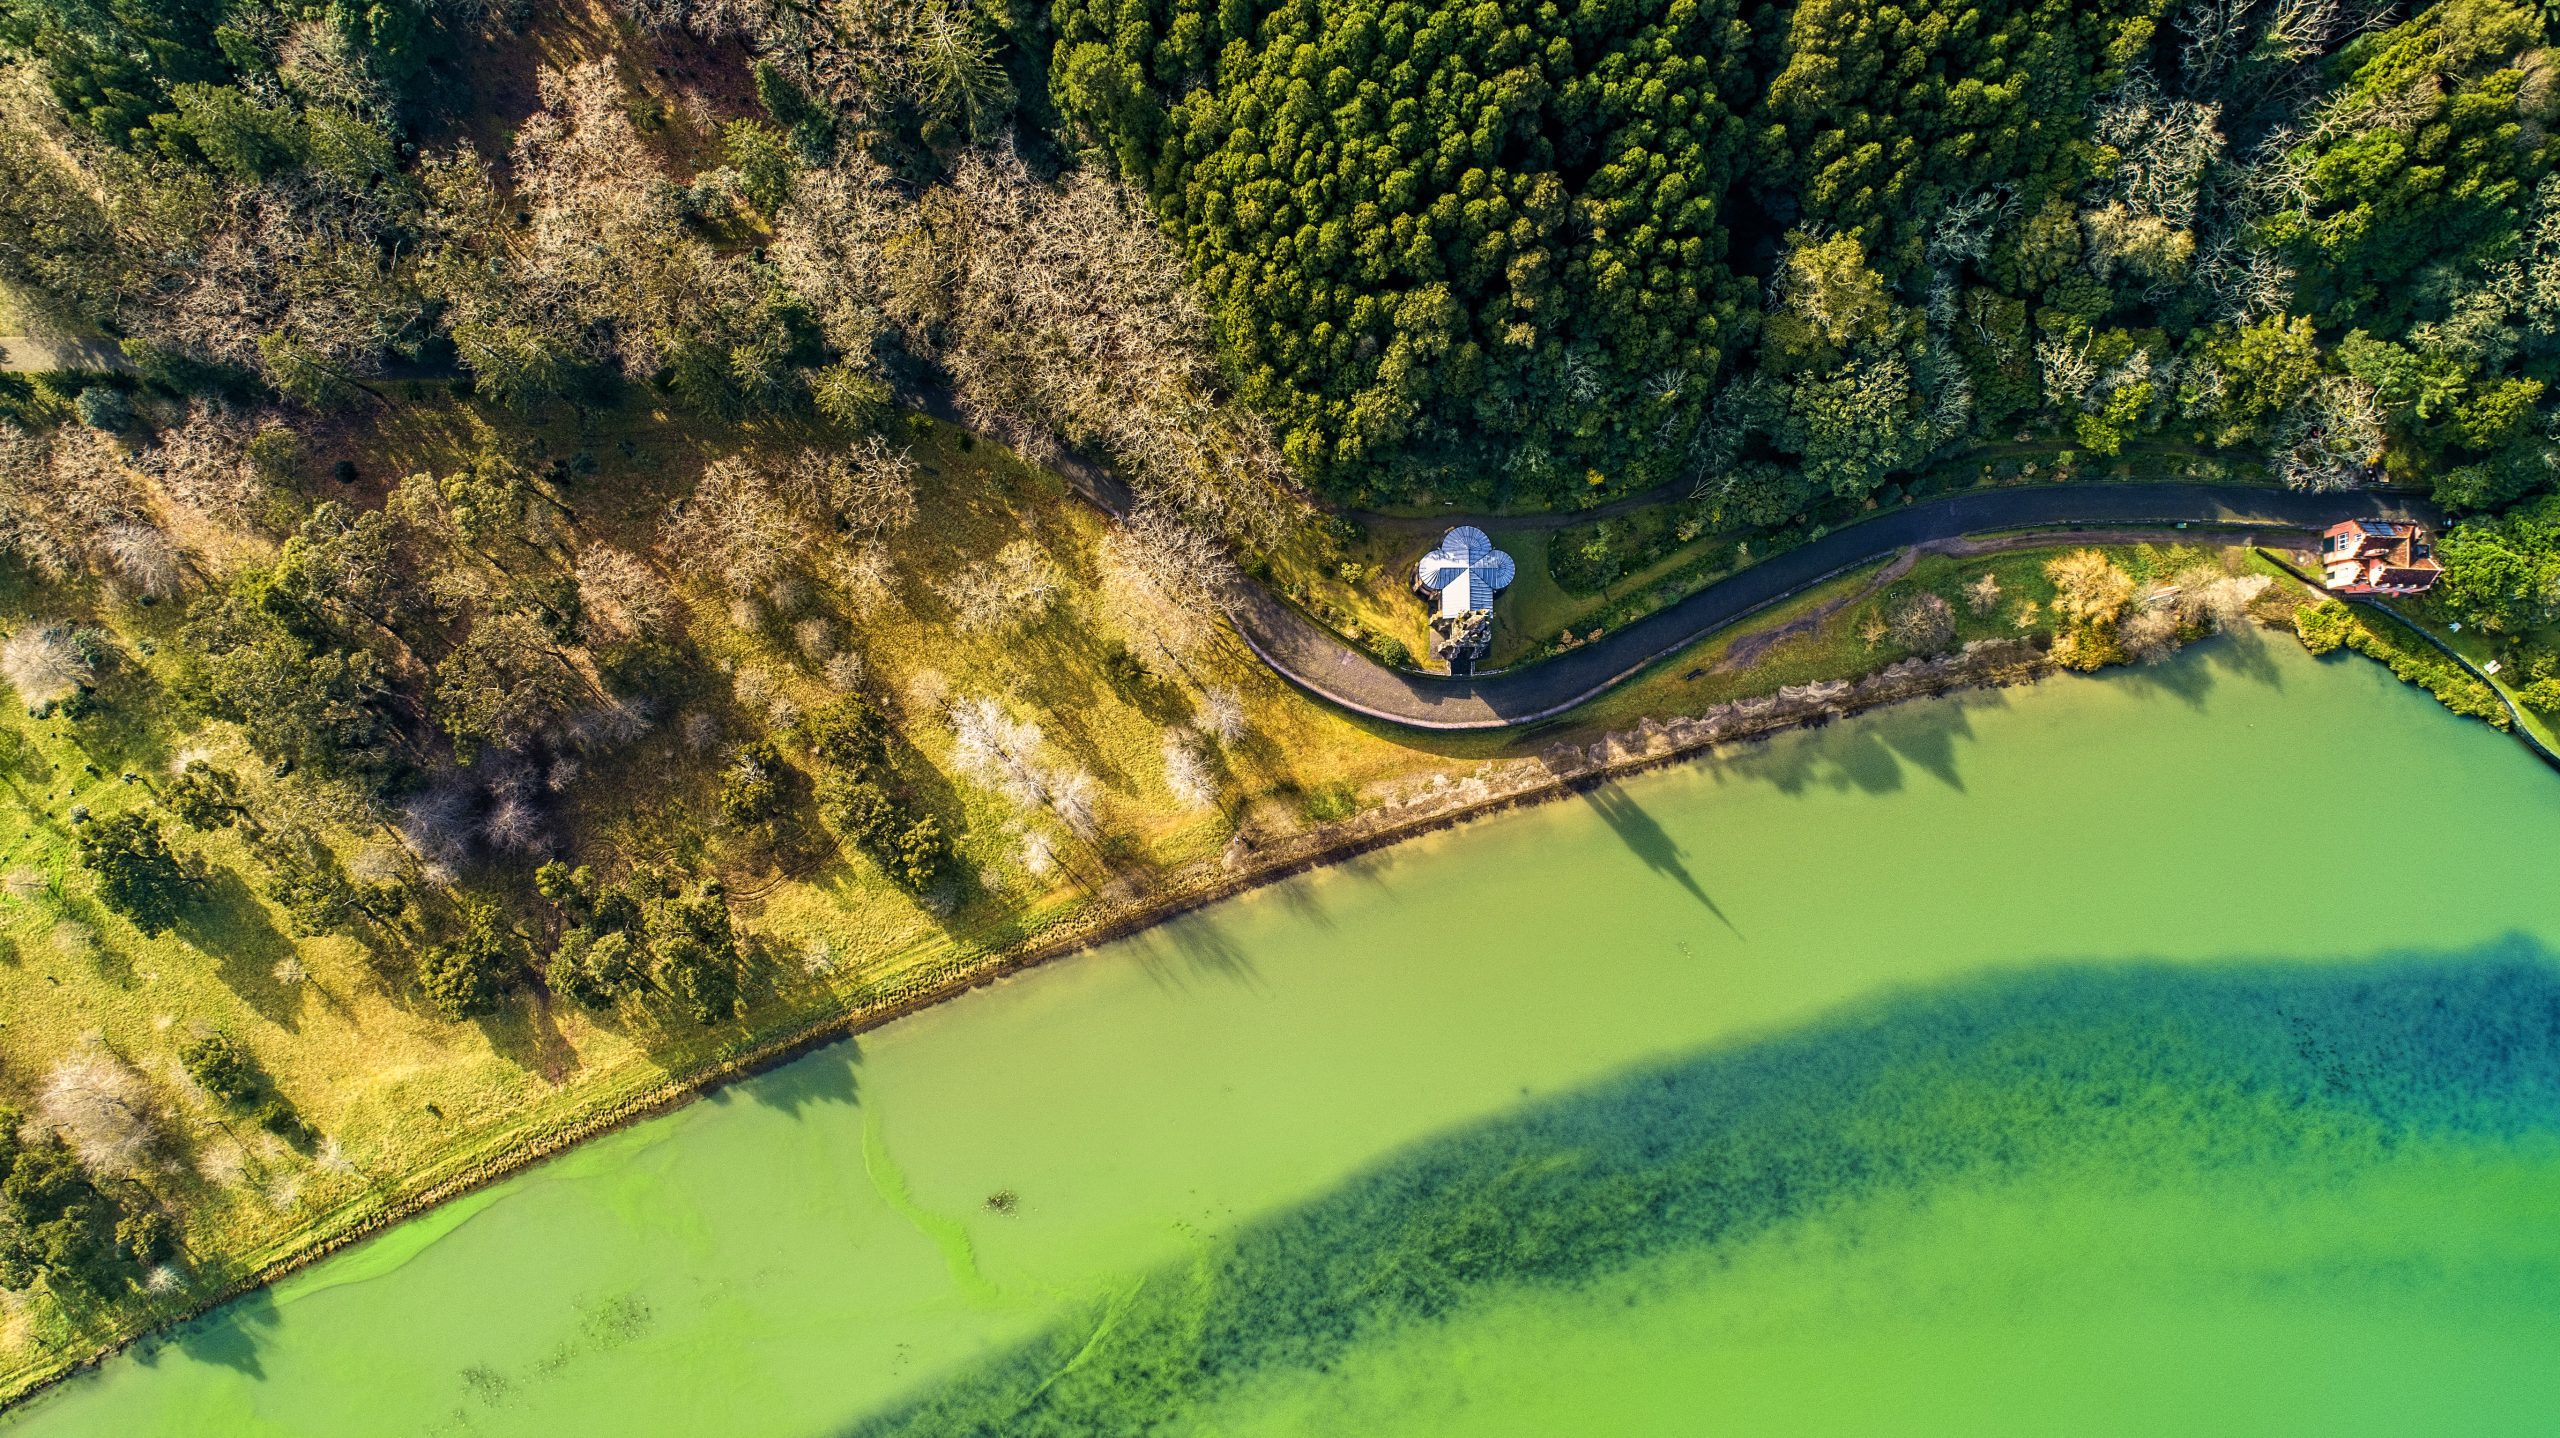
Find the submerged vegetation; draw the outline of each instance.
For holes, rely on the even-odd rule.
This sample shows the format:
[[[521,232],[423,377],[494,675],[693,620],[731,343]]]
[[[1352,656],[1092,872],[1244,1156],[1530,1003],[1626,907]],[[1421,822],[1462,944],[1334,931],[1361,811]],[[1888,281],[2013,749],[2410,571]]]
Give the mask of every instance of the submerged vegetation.
[[[867,1437],[1001,1431],[1020,1436],[1138,1431],[1199,1420],[1246,1383],[1330,1372],[1356,1350],[1523,1292],[1568,1290],[1689,1252],[1723,1258],[1759,1234],[1889,1199],[1925,1200],[1940,1190],[2100,1173],[2111,1186],[2306,1165],[2324,1183],[2432,1144],[2550,1138],[2560,1126],[2560,990],[2548,953],[2504,945],[2479,953],[2324,966],[2129,966],[2001,976],[1884,1002],[1782,1037],[1682,1059],[1430,1141],[1297,1210],[1259,1223],[1150,1278],[1106,1311],[1086,1314],[854,1431]]]

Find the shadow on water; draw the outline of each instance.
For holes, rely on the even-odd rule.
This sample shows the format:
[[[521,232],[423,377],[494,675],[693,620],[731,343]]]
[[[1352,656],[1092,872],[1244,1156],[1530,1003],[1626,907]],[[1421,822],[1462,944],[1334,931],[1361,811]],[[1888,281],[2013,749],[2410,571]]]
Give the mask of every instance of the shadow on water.
[[[164,1342],[150,1344],[137,1351],[137,1360],[147,1367],[155,1364],[163,1353],[173,1351],[186,1360],[230,1369],[255,1380],[266,1376],[259,1352],[269,1333],[281,1323],[281,1315],[271,1290],[262,1288],[245,1295],[210,1314],[181,1326]]]
[[[2007,706],[2007,697],[1997,691],[1974,691],[1924,700],[1776,736],[1774,741],[1747,748],[1720,761],[1720,767],[1733,775],[1766,784],[1791,797],[1819,789],[1884,796],[1906,788],[1905,766],[1917,768],[1952,790],[1965,791],[1960,764],[1961,748],[1976,738],[1971,716],[1977,709]]]
[[[1259,1375],[1327,1373],[1355,1347],[1496,1295],[1575,1285],[1678,1252],[1707,1254],[1854,1203],[2066,1172],[2131,1187],[2227,1173],[2290,1187],[2333,1183],[2425,1142],[2544,1145],[2560,1138],[2560,967],[2540,943],[2518,935],[2470,949],[2335,962],[2055,963],[1859,1002],[1792,1032],[1655,1065],[1416,1144],[1311,1203],[1252,1225],[1021,1346],[849,1430],[849,1438],[982,1433],[1018,1438],[1183,1429],[1208,1401]]]
[[[1917,767],[1958,793],[1965,789],[1957,761],[1959,743],[1971,743],[1976,737],[1971,721],[1972,709],[1984,707],[2005,707],[2006,700],[1996,692],[1962,694],[1899,709],[1874,727],[1877,740],[1903,762]]]
[[[1580,796],[1630,851],[1656,872],[1670,878],[1739,938],[1739,931],[1687,868],[1685,851],[1663,826],[1622,786],[1610,782],[1581,791]]]
[[[1176,991],[1188,989],[1193,978],[1212,979],[1243,987],[1260,989],[1264,982],[1257,963],[1234,938],[1229,926],[1213,916],[1192,914],[1139,931],[1125,940],[1140,967],[1160,987]],[[1307,887],[1283,885],[1282,890]]]
[[[1998,690],[1976,690],[1890,707],[1742,751],[1721,761],[1724,770],[1794,796],[1818,789],[1885,795],[1905,788],[1908,768],[1917,768],[1957,793],[1967,790],[1960,763],[1964,749],[1978,738],[1972,720],[1977,710],[2008,707],[2010,697]],[[2097,677],[2101,683],[2122,684],[2139,693],[2162,692],[2201,712],[2217,685],[2228,680],[2282,690],[2284,675],[2268,645],[2277,641],[2247,630],[2188,645],[2160,663],[2109,668]]]
[[[2206,710],[2211,692],[2224,679],[2281,690],[2284,678],[2267,646],[2276,641],[2254,630],[2240,629],[2189,645],[2158,663],[2140,664],[2109,671],[2140,691],[2156,691],[2175,697],[2197,712]]]
[[[859,1102],[858,1070],[865,1057],[859,1040],[849,1037],[829,1043],[782,1067],[744,1082],[731,1083],[709,1091],[704,1100],[713,1105],[747,1103],[796,1116],[824,1107],[851,1107]]]

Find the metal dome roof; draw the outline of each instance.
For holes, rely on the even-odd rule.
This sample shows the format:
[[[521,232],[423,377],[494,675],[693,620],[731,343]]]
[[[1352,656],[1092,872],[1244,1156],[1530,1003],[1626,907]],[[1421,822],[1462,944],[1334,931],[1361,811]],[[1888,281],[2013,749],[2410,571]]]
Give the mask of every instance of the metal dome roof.
[[[1472,526],[1459,526],[1449,530],[1440,544],[1417,564],[1416,582],[1423,590],[1438,596],[1440,616],[1454,617],[1490,608],[1496,593],[1513,583],[1517,568],[1512,556],[1494,548],[1485,532]]]

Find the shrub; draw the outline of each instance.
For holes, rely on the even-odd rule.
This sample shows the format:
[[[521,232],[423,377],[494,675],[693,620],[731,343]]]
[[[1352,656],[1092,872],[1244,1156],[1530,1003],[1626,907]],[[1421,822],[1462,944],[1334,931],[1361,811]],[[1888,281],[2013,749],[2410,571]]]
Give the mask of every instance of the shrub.
[[[930,816],[917,816],[898,832],[884,861],[892,876],[911,890],[922,891],[933,884],[950,861],[951,849],[938,821]]]
[[[878,783],[831,774],[821,781],[819,796],[820,814],[829,826],[859,846],[869,850],[892,829],[898,816],[899,806]]]
[[[590,1009],[606,1009],[635,987],[640,977],[638,951],[629,934],[617,929],[600,932],[582,927],[569,930],[546,963],[543,979],[552,992]]]
[[[231,772],[201,763],[190,763],[171,783],[162,798],[179,821],[198,831],[213,831],[231,826],[246,812],[238,781]]]
[[[822,785],[819,798],[822,816],[836,831],[875,860],[892,880],[913,891],[930,887],[951,861],[951,846],[937,819],[913,812],[902,800],[875,782],[832,775]]]
[[[167,846],[159,825],[137,810],[81,824],[76,841],[84,863],[98,875],[100,900],[150,936],[171,929],[193,896],[194,885]]]
[[[23,1292],[41,1284],[58,1292],[66,1288],[101,1294],[115,1292],[134,1275],[134,1264],[158,1257],[167,1247],[167,1225],[153,1210],[134,1207],[104,1191],[60,1137],[20,1137],[20,1115],[0,1108],[0,1262],[0,1286]]]
[[[865,698],[848,694],[805,717],[801,731],[813,757],[832,767],[852,773],[864,773],[886,762],[890,730],[885,716]]]
[[[431,946],[418,961],[417,976],[422,993],[438,1011],[451,1018],[467,1018],[492,1012],[513,978],[512,944],[501,930],[495,910],[484,903],[467,906],[464,933],[452,941]]]
[[[215,1031],[180,1048],[180,1062],[191,1078],[210,1095],[227,1104],[244,1104],[255,1098],[266,1086],[264,1077],[251,1054],[228,1034]]]
[[[2329,599],[2296,611],[2296,630],[2308,650],[2325,654],[2343,646],[2384,663],[2398,679],[2427,690],[2454,713],[2483,720],[2501,729],[2511,728],[2514,720],[2495,691],[2396,622],[2378,616],[2370,620],[2341,601]]]
[[[656,980],[691,1017],[705,1026],[735,1015],[738,1008],[738,952],[726,905],[717,895],[705,894],[690,898],[664,901],[650,921]]]
[[[2296,631],[2307,651],[2316,655],[2333,652],[2346,642],[2355,625],[2353,613],[2343,601],[2332,598],[2298,608],[2293,616]]]
[[[781,757],[770,741],[760,739],[741,745],[724,777],[718,801],[723,820],[733,827],[746,828],[763,822],[779,811],[784,796],[782,780],[786,768]]]
[[[94,429],[111,431],[123,429],[132,421],[131,403],[121,391],[109,386],[93,385],[84,388],[78,393],[74,407],[80,422]]]

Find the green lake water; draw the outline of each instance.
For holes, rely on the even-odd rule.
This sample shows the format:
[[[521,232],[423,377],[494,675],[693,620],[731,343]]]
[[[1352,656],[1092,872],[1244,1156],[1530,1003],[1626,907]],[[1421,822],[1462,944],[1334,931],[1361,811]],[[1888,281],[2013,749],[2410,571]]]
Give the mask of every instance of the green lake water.
[[[2428,1432],[2560,1431],[2560,775],[2354,658],[2314,662],[2289,643],[2222,641],[2152,670],[1908,706],[1480,823],[1280,885],[941,1007],[581,1149],[322,1264],[40,1398],[0,1429],[18,1435],[817,1435]]]

